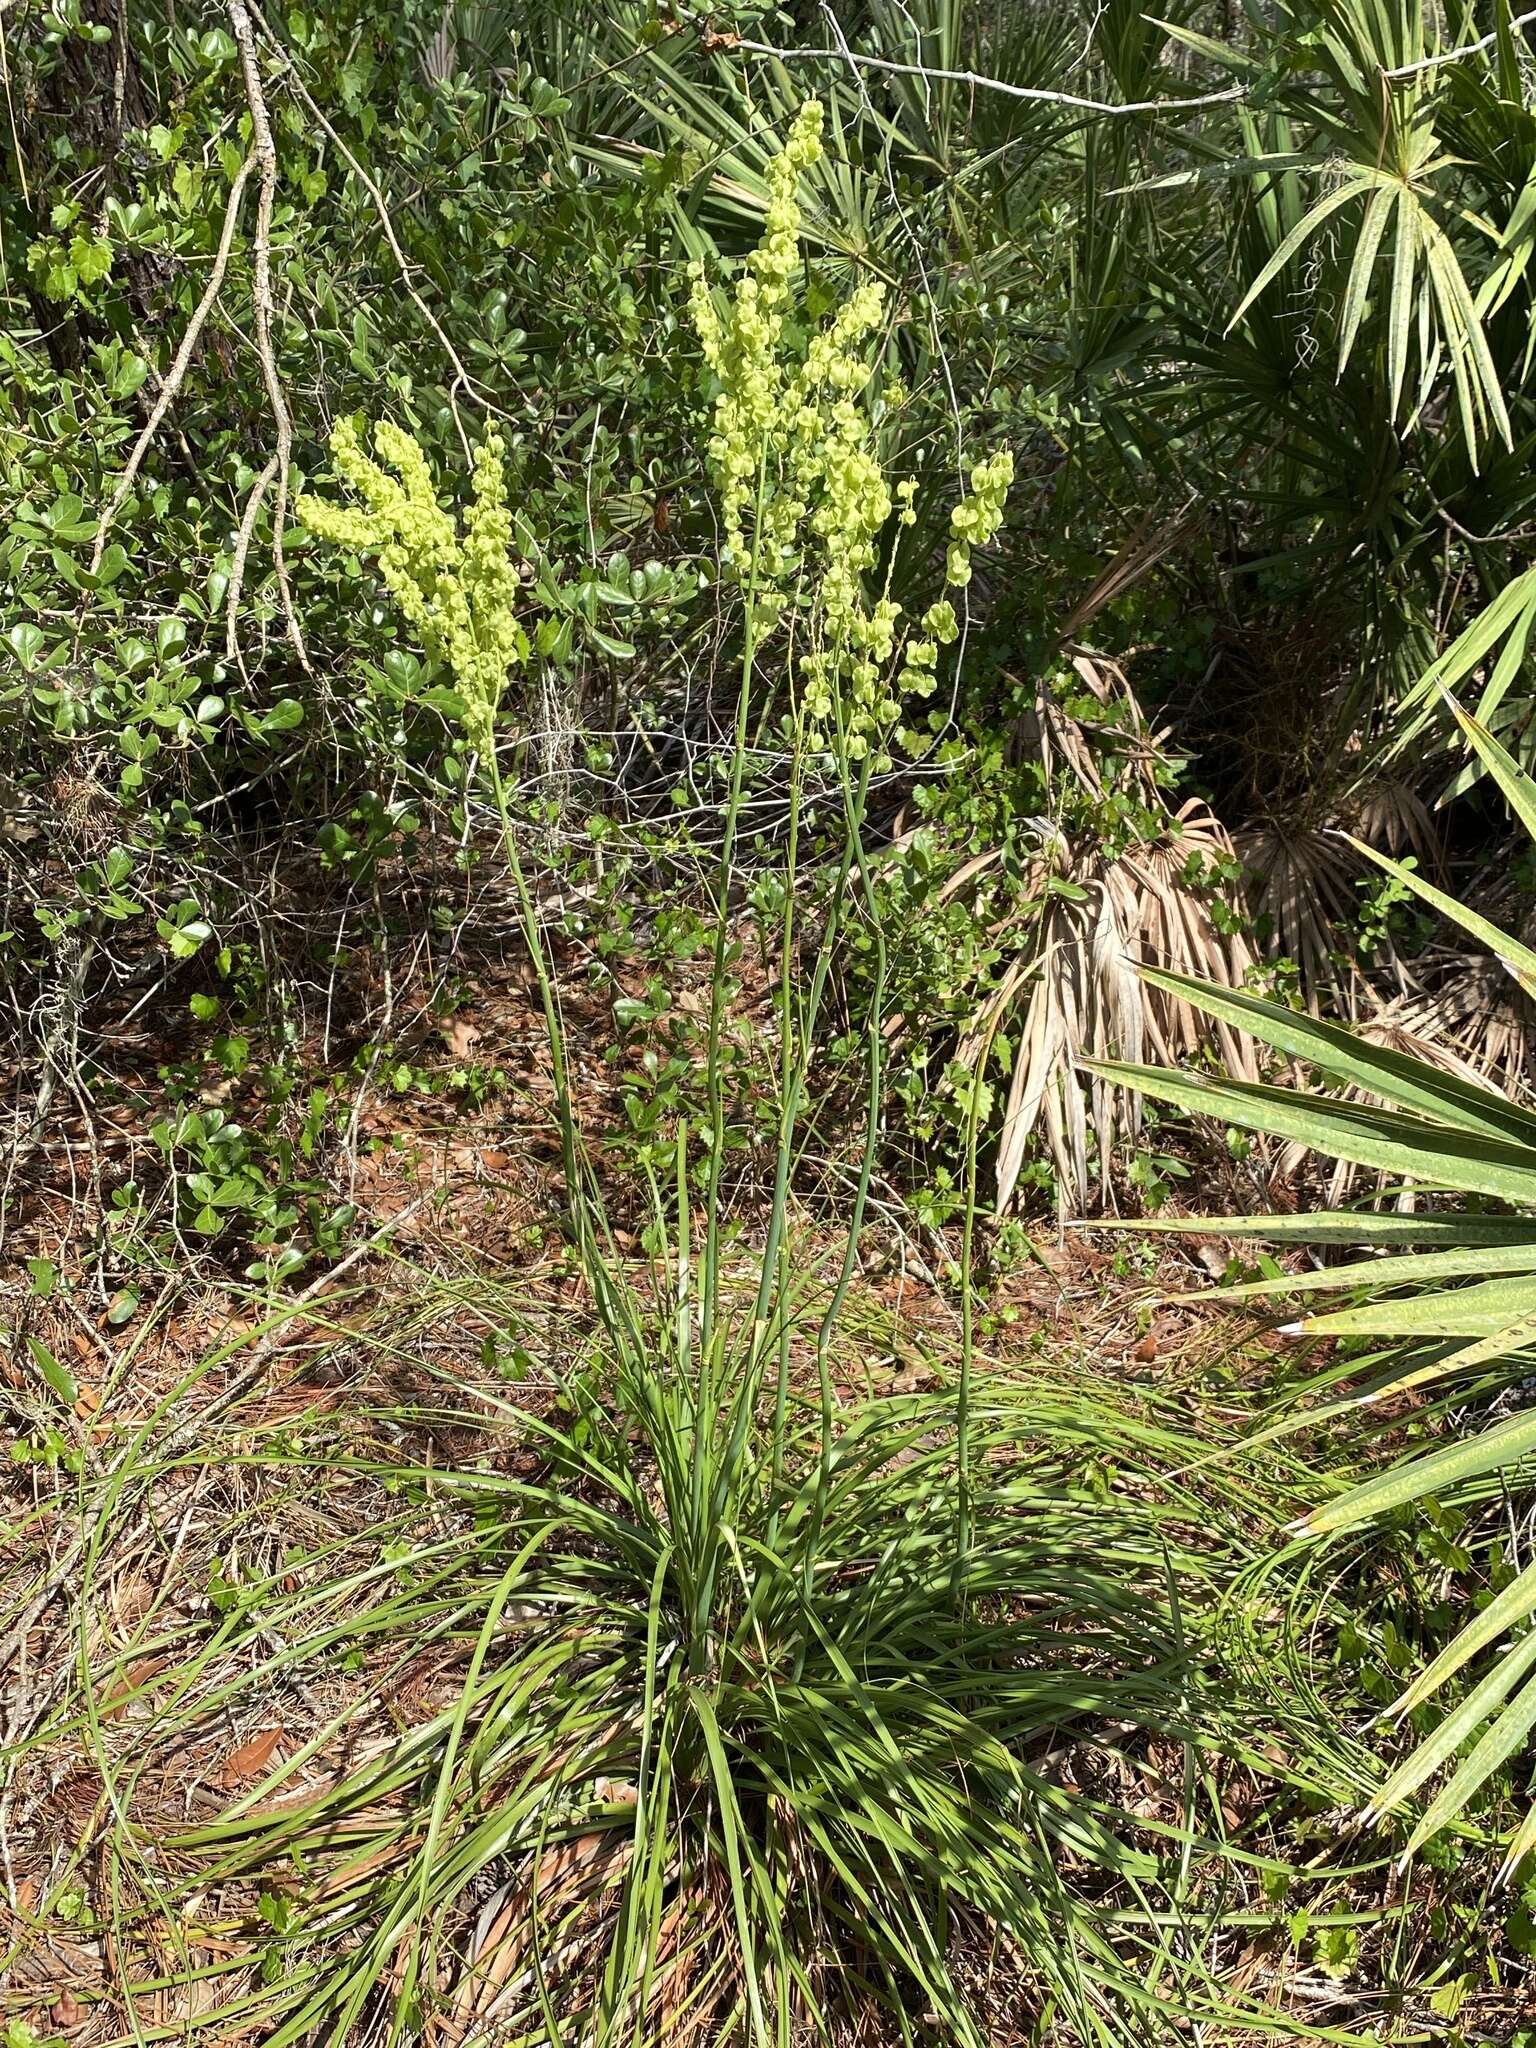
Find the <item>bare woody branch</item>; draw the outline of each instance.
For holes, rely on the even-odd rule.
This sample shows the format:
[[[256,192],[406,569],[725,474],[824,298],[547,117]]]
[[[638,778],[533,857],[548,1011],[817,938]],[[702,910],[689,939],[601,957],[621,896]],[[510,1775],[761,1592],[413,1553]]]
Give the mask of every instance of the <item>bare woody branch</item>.
[[[304,670],[313,674],[292,600],[283,548],[291,467],[292,425],[277,368],[272,339],[271,225],[277,168],[276,149],[261,81],[252,26],[245,0],[228,0],[231,29],[240,52],[248,108],[252,124],[253,151],[261,175],[253,255],[253,302],[256,345],[276,434],[276,495],[272,518],[274,567],[287,635]]]
[[[254,155],[243,162],[231,185],[219,242],[206,288],[190,319],[175,358],[161,386],[159,396],[127,459],[122,473],[100,521],[90,564],[90,575],[94,578],[100,569],[108,534],[132,487],[149,448],[187,373],[200,333],[219,294],[226,273],[244,188],[256,162]]]

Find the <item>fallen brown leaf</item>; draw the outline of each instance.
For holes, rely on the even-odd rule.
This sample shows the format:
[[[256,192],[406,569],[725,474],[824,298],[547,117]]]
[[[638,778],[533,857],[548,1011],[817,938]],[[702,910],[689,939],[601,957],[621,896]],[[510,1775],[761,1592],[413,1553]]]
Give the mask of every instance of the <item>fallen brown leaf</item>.
[[[122,1716],[132,1695],[154,1678],[165,1666],[167,1660],[162,1657],[146,1657],[135,1661],[116,1677],[101,1702],[100,1714],[103,1721],[114,1721]]]
[[[459,1017],[453,1019],[444,1029],[444,1040],[447,1050],[456,1058],[469,1058],[482,1037],[481,1029],[467,1018]]]
[[[233,1786],[260,1773],[271,1758],[283,1734],[281,1725],[260,1732],[232,1751],[225,1761],[220,1774],[221,1783],[226,1786]]]
[[[594,1782],[593,1788],[594,1796],[601,1803],[620,1805],[635,1805],[638,1800],[638,1787],[634,1783],[599,1777]]]

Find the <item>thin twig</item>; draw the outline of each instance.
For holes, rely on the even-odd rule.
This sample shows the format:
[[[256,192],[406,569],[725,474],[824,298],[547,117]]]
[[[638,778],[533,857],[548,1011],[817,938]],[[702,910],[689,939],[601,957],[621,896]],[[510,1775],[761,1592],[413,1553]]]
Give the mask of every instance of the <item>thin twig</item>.
[[[1412,63],[1384,71],[1382,75],[1389,80],[1403,79],[1480,52],[1497,42],[1500,31],[1494,30],[1477,40]],[[1536,22],[1536,8],[1510,20],[1508,26],[1510,34]]]
[[[256,480],[249,494],[238,532],[232,560],[226,600],[226,655],[237,662],[243,675],[245,670],[237,633],[237,613],[247,559],[257,518],[266,494],[278,472],[280,458],[274,455]]]
[[[362,1260],[381,1247],[390,1236],[415,1216],[442,1191],[434,1185],[384,1220],[331,1267],[311,1280],[295,1297],[283,1303],[268,1332],[256,1346],[239,1371],[207,1406],[170,1434],[165,1452],[172,1450],[186,1432],[199,1430],[226,1410],[245,1392],[264,1366],[282,1346],[284,1334],[310,1303],[337,1285]]]
[[[229,0],[229,19],[240,54],[253,135],[253,149],[261,173],[254,247],[253,302],[257,348],[277,438],[277,490],[272,523],[274,567],[288,638],[305,673],[314,676],[291,596],[284,551],[284,541],[292,444],[292,425],[277,368],[272,340],[271,227],[277,170],[277,155],[261,81],[250,17],[244,0]]]
[[[1234,102],[1245,98],[1246,88],[1238,85],[1214,93],[1183,98],[1124,103],[1106,102],[1046,89],[1020,86],[973,72],[906,63],[833,47],[786,48],[732,36],[728,40],[728,48],[771,57],[781,61],[835,59],[876,71],[934,81],[954,82],[975,89],[996,91],[1012,98],[1104,115],[1175,114],[1199,108]]]
[[[108,532],[134,482],[145,455],[186,374],[201,330],[221,289],[230,254],[244,186],[257,161],[253,155],[243,162],[230,188],[219,244],[206,288],[189,321],[180,346],[148,418],[135,443],[100,522],[90,564],[90,574],[93,579],[100,569]]]

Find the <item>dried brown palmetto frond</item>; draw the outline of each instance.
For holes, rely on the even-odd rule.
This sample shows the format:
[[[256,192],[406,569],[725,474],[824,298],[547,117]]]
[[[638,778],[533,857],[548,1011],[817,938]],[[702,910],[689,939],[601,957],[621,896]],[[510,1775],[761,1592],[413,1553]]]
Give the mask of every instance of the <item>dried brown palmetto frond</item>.
[[[1235,835],[1236,850],[1246,870],[1248,901],[1266,936],[1270,955],[1295,961],[1304,995],[1314,1006],[1322,993],[1350,998],[1339,969],[1361,909],[1360,882],[1379,873],[1350,841],[1355,839],[1394,856],[1411,855],[1427,865],[1439,866],[1443,847],[1428,806],[1411,786],[1391,776],[1368,773],[1314,823],[1267,818]]]
[[[1150,734],[1122,666],[1112,658],[1078,645],[1063,650],[1072,672],[1108,714],[1119,718],[1126,746],[1131,781],[1137,795],[1161,803],[1155,768],[1168,760],[1162,749],[1167,734]],[[1104,737],[1102,730],[1092,738],[1082,724],[1041,685],[1036,688],[1034,707],[1022,722],[1020,739],[1029,750],[1037,752],[1048,777],[1064,768],[1087,794],[1098,798],[1106,792],[1101,759]]]
[[[1171,817],[1159,838],[1133,843],[1106,872],[1106,886],[1116,901],[1134,961],[1199,975],[1230,987],[1243,987],[1257,963],[1241,930],[1221,930],[1213,916],[1211,893],[1203,878],[1228,868],[1235,858],[1232,842],[1221,823],[1200,799],[1190,798]],[[1148,990],[1148,1045],[1157,1058],[1169,1063],[1204,1050],[1211,1042],[1211,1023],[1185,1002]],[[1215,1034],[1228,1069],[1241,1078],[1258,1079],[1252,1045],[1243,1035],[1219,1024]]]
[[[1075,851],[1055,832],[1043,844],[1032,893],[1045,901],[1040,919],[999,985],[979,1008],[958,1050],[962,1064],[975,1071],[1000,1035],[1011,1044],[1011,1077],[998,1146],[995,1199],[1000,1214],[1011,1205],[1031,1142],[1041,1136],[1055,1170],[1062,1209],[1081,1210],[1095,1197],[1089,1157],[1089,1126],[1097,1138],[1099,1200],[1108,1193],[1108,1163],[1118,1143],[1137,1134],[1137,1104],[1083,1075],[1082,1061],[1117,1056],[1139,1058],[1143,1048],[1166,1060],[1197,1054],[1219,1035],[1182,999],[1144,986],[1137,970],[1154,963],[1240,987],[1254,962],[1243,937],[1214,916],[1210,869],[1232,863],[1232,845],[1205,805],[1191,799],[1154,838],[1139,839],[1111,858],[1097,846]],[[1233,1071],[1257,1079],[1252,1046],[1224,1026],[1219,1028],[1220,1050]],[[972,861],[961,874],[973,879],[983,864]]]
[[[996,1203],[1000,1214],[1010,1205],[1031,1138],[1040,1130],[1054,1165],[1064,1207],[1081,1208],[1089,1190],[1088,1115],[1091,1101],[1101,1156],[1108,1153],[1117,1129],[1133,1133],[1139,1119],[1135,1103],[1124,1109],[1094,1083],[1085,1097],[1078,1064],[1084,1057],[1107,1056],[1110,1045],[1143,1045],[1144,1000],[1107,887],[1100,881],[1081,885],[1075,898],[1056,895],[1048,904],[1038,932],[1037,948],[1018,958],[960,1046],[960,1062],[974,1071],[1027,988],[1012,1064],[1012,1080],[1000,1136],[996,1174]]]
[[[1411,853],[1421,860],[1439,864],[1443,854],[1442,838],[1425,797],[1409,783],[1387,773],[1373,773],[1338,805],[1338,825],[1371,847],[1398,857]]]
[[[1310,1003],[1336,980],[1335,960],[1345,931],[1359,910],[1358,880],[1366,865],[1341,832],[1267,820],[1235,836],[1235,847],[1248,876],[1249,899],[1265,933],[1270,954],[1295,961],[1303,991]]]
[[[1358,980],[1351,996],[1357,1034],[1367,1042],[1419,1059],[1461,1080],[1517,1101],[1529,1097],[1536,1070],[1532,1057],[1536,1010],[1500,961],[1447,945],[1433,947],[1411,965],[1392,963],[1398,987],[1386,996]],[[1358,1166],[1340,1160],[1332,1167],[1326,1187],[1328,1205],[1336,1206],[1371,1178]],[[1310,1155],[1306,1148],[1292,1143],[1283,1149],[1276,1160],[1277,1179],[1296,1180]],[[1339,1099],[1368,1100],[1362,1091],[1334,1089]],[[1412,1193],[1400,1197],[1398,1207],[1411,1207]]]

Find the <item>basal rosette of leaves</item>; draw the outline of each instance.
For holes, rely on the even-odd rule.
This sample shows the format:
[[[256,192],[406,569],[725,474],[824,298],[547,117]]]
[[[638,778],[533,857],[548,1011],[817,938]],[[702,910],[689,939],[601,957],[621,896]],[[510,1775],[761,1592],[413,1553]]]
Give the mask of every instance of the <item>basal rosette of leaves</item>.
[[[807,100],[766,171],[767,199],[762,237],[723,313],[696,262],[690,306],[706,364],[716,378],[709,456],[721,498],[723,567],[745,588],[753,642],[782,632],[800,679],[799,711],[812,749],[842,748],[856,762],[872,751],[883,767],[906,700],[932,698],[939,648],[957,639],[961,625],[947,596],[928,606],[915,632],[891,592],[897,549],[889,543],[879,595],[869,594],[889,525],[915,526],[916,479],[888,480],[868,395],[882,358],[888,294],[880,281],[861,281],[820,327],[796,287],[802,269],[800,180],[822,157],[823,105]],[[952,510],[946,584],[962,589],[971,577],[971,550],[996,536],[1013,472],[1012,452],[1002,448],[972,468],[970,493]],[[901,739],[910,751],[923,752],[930,740],[903,730]]]

